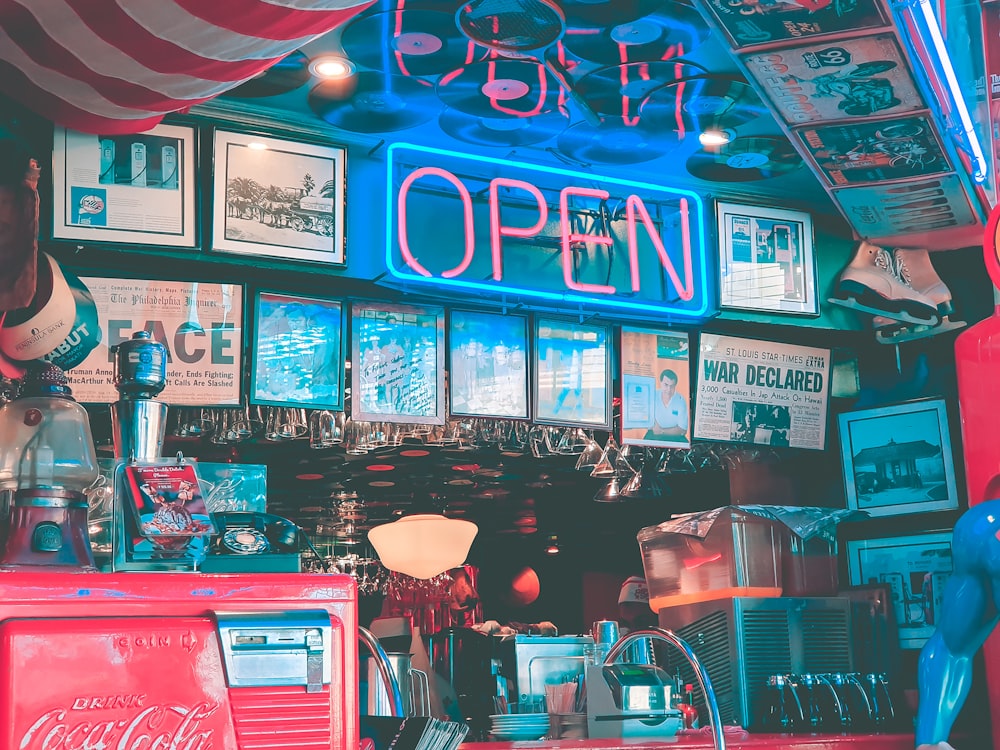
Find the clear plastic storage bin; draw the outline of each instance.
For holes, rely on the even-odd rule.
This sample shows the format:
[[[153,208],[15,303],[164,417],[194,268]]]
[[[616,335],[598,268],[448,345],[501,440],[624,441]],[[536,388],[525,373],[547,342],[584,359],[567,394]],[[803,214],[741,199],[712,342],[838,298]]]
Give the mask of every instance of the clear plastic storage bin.
[[[664,607],[735,596],[776,597],[782,594],[782,535],[771,520],[744,512],[738,507],[728,507],[709,512],[672,520],[658,525],[641,529],[637,536],[650,595],[650,606],[655,612]]]

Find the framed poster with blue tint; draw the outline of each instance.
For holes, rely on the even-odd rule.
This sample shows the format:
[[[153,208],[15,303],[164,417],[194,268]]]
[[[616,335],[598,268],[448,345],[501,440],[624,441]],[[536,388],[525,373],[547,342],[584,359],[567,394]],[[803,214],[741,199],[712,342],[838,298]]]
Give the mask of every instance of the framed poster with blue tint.
[[[558,425],[579,426],[611,430],[612,417],[610,383],[611,361],[611,326],[591,323],[579,323],[571,320],[538,316],[534,320],[533,417],[535,422]]]
[[[256,404],[335,410],[342,410],[344,405],[343,303],[335,300],[259,291],[255,298],[250,401]]]
[[[353,302],[352,307],[352,390],[351,416],[354,420],[441,425],[445,422],[444,309],[437,307],[418,307],[377,302]]]
[[[653,330],[623,326],[621,330],[621,356],[620,360],[622,387],[621,430],[621,444],[674,448],[686,448],[691,446],[690,423],[690,400],[689,339],[687,333],[667,330]]]
[[[758,312],[818,315],[820,311],[817,293],[812,220],[810,214],[804,212],[716,202],[720,259],[720,306],[724,309],[748,310]]]
[[[451,310],[448,339],[449,359],[449,410],[450,414],[511,419],[529,419],[527,361],[528,337],[528,320],[526,316],[456,310]]]

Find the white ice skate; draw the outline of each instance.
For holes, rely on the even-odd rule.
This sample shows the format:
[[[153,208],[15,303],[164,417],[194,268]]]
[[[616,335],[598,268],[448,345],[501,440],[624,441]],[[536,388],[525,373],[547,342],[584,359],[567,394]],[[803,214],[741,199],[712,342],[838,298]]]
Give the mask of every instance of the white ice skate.
[[[828,299],[830,303],[876,315],[888,317],[898,321],[920,325],[935,325],[940,322],[937,304],[931,297],[914,287],[910,279],[909,257],[862,240],[850,263],[842,272],[837,284],[835,296]]]
[[[938,275],[931,262],[929,254],[926,249],[915,249],[911,250],[898,248],[893,251],[895,267],[903,273],[911,287],[929,299],[935,306],[940,321],[935,325],[923,323],[915,324],[897,320],[884,316],[875,316],[873,322],[877,342],[885,344],[896,344],[962,329],[968,324],[964,321],[950,319],[954,313],[951,292]]]

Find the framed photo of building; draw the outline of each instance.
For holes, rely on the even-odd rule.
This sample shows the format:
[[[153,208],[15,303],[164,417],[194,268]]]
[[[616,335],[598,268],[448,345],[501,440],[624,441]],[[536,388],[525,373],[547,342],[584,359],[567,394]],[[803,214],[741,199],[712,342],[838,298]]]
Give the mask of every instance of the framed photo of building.
[[[844,481],[848,507],[866,511],[874,517],[959,508],[959,498],[954,471],[946,406],[943,399],[930,399],[840,414],[839,422]]]
[[[121,135],[87,134],[59,127],[55,127],[52,160],[53,188],[53,239],[191,248],[198,244],[197,223],[196,129],[192,126],[161,124],[144,133]]]
[[[847,550],[850,585],[885,584],[889,586],[897,624],[900,647],[906,649],[919,649],[933,633],[941,613],[944,585],[952,570],[952,534],[946,530],[898,537],[847,541]]]
[[[760,312],[816,315],[820,312],[817,294],[812,219],[808,213],[803,212],[718,202],[716,206],[720,262],[720,307]]]
[[[588,427],[596,429],[610,430],[612,422],[611,397],[611,331],[608,325],[576,322],[572,320],[537,316],[534,321],[533,396],[533,421],[547,424]]]
[[[441,425],[445,423],[445,318],[443,308],[406,306],[379,302],[353,302],[352,307],[352,390],[351,416],[354,420]]]
[[[343,303],[336,300],[258,291],[255,298],[250,401],[257,404],[335,410],[342,410],[344,406],[344,324]]]
[[[689,338],[686,332],[644,329],[622,326],[620,357],[622,398],[621,417],[621,443],[666,448],[686,448],[691,446],[690,412],[691,382],[689,364]]]
[[[346,148],[314,144],[218,129],[214,139],[213,251],[342,265],[346,262],[344,225]]]
[[[448,341],[449,361],[449,414],[512,419],[529,419],[527,354],[528,346],[528,318],[524,316],[460,310],[451,310],[449,317]]]

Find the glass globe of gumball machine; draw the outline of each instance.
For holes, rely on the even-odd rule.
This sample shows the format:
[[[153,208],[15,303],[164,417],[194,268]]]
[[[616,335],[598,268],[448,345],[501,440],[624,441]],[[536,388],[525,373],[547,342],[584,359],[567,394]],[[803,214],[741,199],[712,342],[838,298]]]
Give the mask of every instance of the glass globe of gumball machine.
[[[23,378],[19,396],[0,408],[0,488],[13,492],[8,527],[0,561],[1,565],[58,566],[93,569],[95,565],[88,534],[86,489],[96,481],[99,474],[96,454],[87,411],[74,400],[65,375],[56,365],[46,363],[33,366]]]

